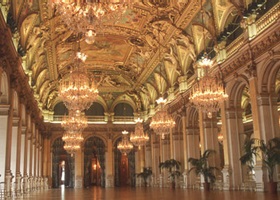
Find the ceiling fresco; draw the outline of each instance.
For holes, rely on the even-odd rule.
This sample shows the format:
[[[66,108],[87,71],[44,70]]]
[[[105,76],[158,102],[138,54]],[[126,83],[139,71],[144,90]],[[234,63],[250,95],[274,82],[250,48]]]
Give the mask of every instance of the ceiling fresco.
[[[107,107],[116,103],[121,95],[126,94],[133,105],[135,110],[148,111],[151,105],[156,105],[155,100],[162,95],[167,96],[178,89],[180,80],[187,80],[195,75],[195,62],[207,46],[216,44],[216,38],[229,23],[235,19],[242,4],[245,4],[240,1],[232,2],[228,0],[214,0],[210,1],[184,0],[179,1],[173,0],[139,0],[123,14],[122,18],[115,22],[106,19],[96,28],[97,32],[96,41],[92,44],[86,44],[84,37],[67,28],[59,15],[57,15],[47,0],[34,0],[32,1],[12,1],[11,7],[13,20],[18,24],[20,37],[19,44],[24,62],[24,67],[30,79],[30,83],[41,110],[52,111],[55,105],[61,101],[58,95],[59,82],[65,75],[69,74],[75,53],[79,50],[88,56],[85,65],[90,76],[98,86],[99,94],[98,101],[105,103]],[[199,12],[203,3],[203,12]]]

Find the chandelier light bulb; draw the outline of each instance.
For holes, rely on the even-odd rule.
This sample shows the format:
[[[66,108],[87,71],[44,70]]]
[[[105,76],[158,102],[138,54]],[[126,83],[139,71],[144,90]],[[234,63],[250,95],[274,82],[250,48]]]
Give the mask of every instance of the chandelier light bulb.
[[[77,52],[76,54],[76,58],[82,60],[80,61],[85,62],[87,58],[87,55],[81,52]]]
[[[208,112],[207,115],[207,116],[210,120],[212,117],[212,112]]]
[[[96,33],[93,29],[89,29],[85,34],[85,42],[88,44],[93,44],[95,41]]]
[[[202,67],[206,68],[207,67],[211,67],[213,65],[213,61],[210,59],[208,57],[207,53],[204,53],[204,54],[199,61],[198,64]]]

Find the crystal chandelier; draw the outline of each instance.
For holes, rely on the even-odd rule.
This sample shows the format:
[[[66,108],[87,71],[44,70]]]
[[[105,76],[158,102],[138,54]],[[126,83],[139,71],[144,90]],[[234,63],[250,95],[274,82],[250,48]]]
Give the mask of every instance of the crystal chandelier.
[[[130,138],[130,140],[134,145],[139,147],[140,150],[142,145],[143,147],[148,140],[149,140],[149,136],[148,135],[144,133],[142,122],[142,121],[144,121],[139,118],[136,120],[135,131],[131,133]]]
[[[189,98],[196,108],[207,114],[208,118],[212,118],[212,113],[218,111],[222,102],[228,98],[228,95],[225,93],[223,84],[218,78],[210,76],[209,72],[208,74],[209,69],[213,64],[213,63],[209,58],[207,53],[206,52],[206,46],[205,42],[206,40],[204,32],[204,26],[203,29],[204,51],[204,53],[201,59],[199,60],[198,65],[202,68],[203,74],[203,75],[193,87],[193,88],[192,92]],[[202,22],[203,24],[204,22],[203,17],[204,13],[202,5],[201,4]]]
[[[65,150],[72,155],[73,154],[78,150],[79,150],[81,146],[81,142],[83,141],[82,133],[80,132],[74,132],[68,131],[66,132],[65,132],[62,138],[63,141],[65,142],[64,147]]]
[[[209,118],[212,118],[212,113],[218,111],[222,102],[228,98],[228,95],[225,93],[223,85],[216,77],[212,77],[208,74],[206,74],[193,86],[193,90],[189,98],[192,103],[199,109],[203,112],[206,113]]]
[[[77,54],[77,59],[74,60],[74,69],[71,71],[69,76],[64,76],[60,83],[59,94],[65,105],[68,109],[69,110],[76,110],[83,111],[89,108],[93,102],[97,97],[98,93],[98,90],[93,80],[90,79],[87,74],[86,68],[83,66],[84,62],[83,62],[86,58],[87,57],[79,52]]]
[[[74,111],[73,110],[69,110],[69,114],[68,116],[64,116],[62,120],[61,125],[64,129],[66,131],[78,132],[82,132],[88,125],[87,123],[87,119],[84,113],[78,110]]]
[[[157,100],[156,100],[159,105],[160,109],[152,118],[152,120],[150,124],[150,128],[152,128],[155,132],[156,134],[161,135],[161,138],[164,139],[165,137],[166,134],[167,136],[170,132],[170,129],[174,127],[175,126],[175,122],[173,119],[163,107],[166,100],[165,101],[162,97]]]
[[[86,36],[89,32],[95,32],[98,26],[100,26],[103,21],[109,21],[114,23],[121,19],[123,15],[126,11],[129,6],[130,8],[134,0],[114,0],[110,1],[106,0],[51,0],[51,4],[54,8],[56,12],[61,18],[62,20],[69,29],[76,33],[81,33]],[[86,38],[86,42],[90,41],[91,42],[93,41],[94,35],[89,34],[92,36],[90,40]]]
[[[63,136],[62,139],[64,142],[68,142],[74,144],[79,144],[83,141],[83,137],[81,132],[66,131]]]
[[[126,155],[133,149],[133,145],[132,144],[128,139],[128,131],[124,130],[123,132],[122,130],[122,136],[123,134],[122,140],[118,143],[117,148],[122,154]]]

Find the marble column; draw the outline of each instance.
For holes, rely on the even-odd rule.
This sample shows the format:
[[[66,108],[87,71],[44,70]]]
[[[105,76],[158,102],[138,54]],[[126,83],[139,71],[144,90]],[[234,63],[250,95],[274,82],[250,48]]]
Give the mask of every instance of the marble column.
[[[5,183],[6,197],[10,197],[12,194],[11,195],[12,189],[12,178],[11,165],[12,149],[12,145],[13,127],[13,119],[14,101],[14,92],[15,92],[13,88],[11,88],[10,93],[10,106],[8,114],[8,123],[7,130],[6,135],[7,133],[6,140],[6,148],[5,167]]]
[[[199,128],[197,127],[189,126],[191,127],[186,127],[186,131],[187,151],[187,159],[190,158],[199,158],[200,156],[199,139]],[[188,179],[188,183],[187,187],[192,187],[196,182],[196,175],[193,171],[191,174],[190,172]],[[189,169],[192,167],[189,162],[187,168]]]
[[[219,168],[221,166],[221,162],[219,154],[219,150],[218,133],[217,122],[216,113],[212,113],[212,118],[208,118],[206,114],[203,114],[203,127],[200,127],[203,131],[204,144],[202,144],[204,147],[204,151],[200,152],[202,153],[206,150],[210,149],[215,151],[216,153],[209,157],[208,162],[209,160],[209,165],[212,166]]]
[[[188,169],[188,158],[187,143],[186,126],[186,109],[185,107],[181,113],[182,127],[183,143],[183,154],[184,162],[182,163],[183,167],[182,168],[184,173],[187,173]]]
[[[263,139],[267,142],[269,140],[275,137],[279,137],[280,130],[279,129],[279,118],[277,100],[277,96],[274,94],[269,94],[271,95],[265,94],[261,94],[258,98],[259,115],[260,119],[261,137]],[[268,180],[268,174],[267,169],[264,169],[263,174],[264,180],[261,180],[267,182]],[[259,179],[257,181],[257,191],[261,185],[259,183],[263,184],[264,183],[258,181]],[[277,173],[274,173],[274,180],[277,180]],[[278,173],[279,175],[279,171],[278,169]],[[261,178],[263,177],[258,177]]]
[[[24,192],[23,187],[23,182],[24,170],[25,154],[25,144],[27,143],[25,143],[27,132],[26,134],[27,128],[25,125],[22,125],[21,140],[20,156],[20,165],[21,181],[21,193],[23,193]]]
[[[82,188],[83,186],[83,176],[82,171],[83,173],[83,163],[82,158],[83,158],[82,154],[82,150],[80,148],[80,150],[76,152],[73,156],[75,156],[75,186],[73,187],[78,188]]]
[[[170,159],[174,159],[175,157],[174,145],[173,136],[173,131],[174,133],[173,129],[170,129],[169,142],[170,140],[169,144],[170,148]]]
[[[149,144],[147,144],[144,149],[145,151],[145,159],[144,157],[145,161],[145,167],[150,168],[152,167],[152,158],[153,160],[151,149],[151,145]]]
[[[10,105],[0,105],[0,139],[5,145],[7,138],[8,120],[8,114]],[[0,151],[0,158],[3,162],[0,165],[0,172],[1,176],[0,178],[0,182],[4,182],[5,174],[5,162],[6,148],[5,148]]]
[[[241,149],[242,137],[244,137],[244,131],[242,119],[242,111],[239,107],[239,109],[232,108],[226,110],[226,117],[227,131],[226,129],[227,137],[228,141],[224,141],[224,146],[225,144],[228,148],[229,149],[224,152],[228,152],[228,157],[229,161],[229,165],[228,169],[229,173],[229,189],[233,190],[237,190],[241,187],[242,181],[242,171],[241,164],[239,159],[241,155]]]
[[[223,136],[223,141],[222,141],[224,156],[224,166],[222,170],[222,174],[223,190],[230,190],[229,177],[231,173],[231,172],[229,160],[229,145],[232,145],[228,143],[228,136],[227,131],[228,129],[226,113],[225,103],[224,102],[221,106],[221,122],[222,120],[221,132]]]
[[[42,139],[43,144],[42,153],[42,174],[44,181],[44,189],[48,189],[49,185],[49,180],[51,184],[51,155],[52,157],[51,148],[50,139],[48,134]]]
[[[105,183],[105,187],[114,187],[114,178],[113,165],[114,167],[113,158],[113,145],[112,140],[110,137],[107,142],[107,151],[105,153],[106,170],[105,173],[106,179]]]
[[[159,162],[161,162],[160,150],[160,146],[159,142],[156,137],[158,137],[154,134],[152,134],[151,137],[151,153],[152,157],[151,164],[153,175],[152,179],[152,183],[154,186],[158,185],[158,179],[160,175]]]
[[[21,160],[21,155],[22,146],[21,148],[22,143],[21,138],[22,140],[22,130],[23,132],[22,126],[23,122],[22,121],[22,117],[21,119],[23,106],[21,103],[19,106],[19,113],[18,113],[20,117],[19,120],[18,127],[17,138],[16,161],[16,172],[15,189],[17,194],[20,194],[21,192],[21,185],[22,175],[20,169],[22,168],[20,167],[22,163]]]
[[[269,100],[268,94],[260,96],[258,94],[258,88],[257,90],[258,84],[257,85],[258,80],[257,77],[252,74],[251,73],[251,77],[249,79],[249,89],[251,104],[252,115],[253,121],[253,129],[254,129],[252,138],[264,139],[266,138],[265,134],[265,130],[261,131],[261,125],[268,126],[274,126],[270,122],[271,119],[269,115],[270,115]],[[263,173],[262,160],[258,155],[256,158],[256,164],[254,168],[257,191],[263,191],[264,189],[263,177],[264,175]],[[259,103],[263,109],[267,109],[261,114],[259,108]],[[261,115],[262,115],[262,120],[264,121],[261,121]],[[268,128],[269,131],[272,128]]]

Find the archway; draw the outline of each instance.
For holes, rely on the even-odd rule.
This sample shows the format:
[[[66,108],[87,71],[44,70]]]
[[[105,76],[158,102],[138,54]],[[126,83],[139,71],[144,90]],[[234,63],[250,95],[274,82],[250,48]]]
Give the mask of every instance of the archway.
[[[122,138],[121,137],[117,139],[114,144],[114,159],[115,179],[115,186],[122,187],[126,186],[130,186],[134,187],[136,183],[135,182],[135,151],[133,150],[129,153],[126,155],[122,154],[117,148],[117,144],[121,141]]]
[[[55,140],[52,145],[52,186],[53,188],[57,188],[63,185],[66,187],[74,187],[74,175],[75,171],[74,166],[74,157],[70,157],[72,156],[66,152],[63,147],[64,143],[61,137]]]
[[[101,139],[97,137],[90,137],[85,141],[84,148],[84,185],[85,187],[96,186],[100,186],[105,187],[105,145],[102,139]]]

